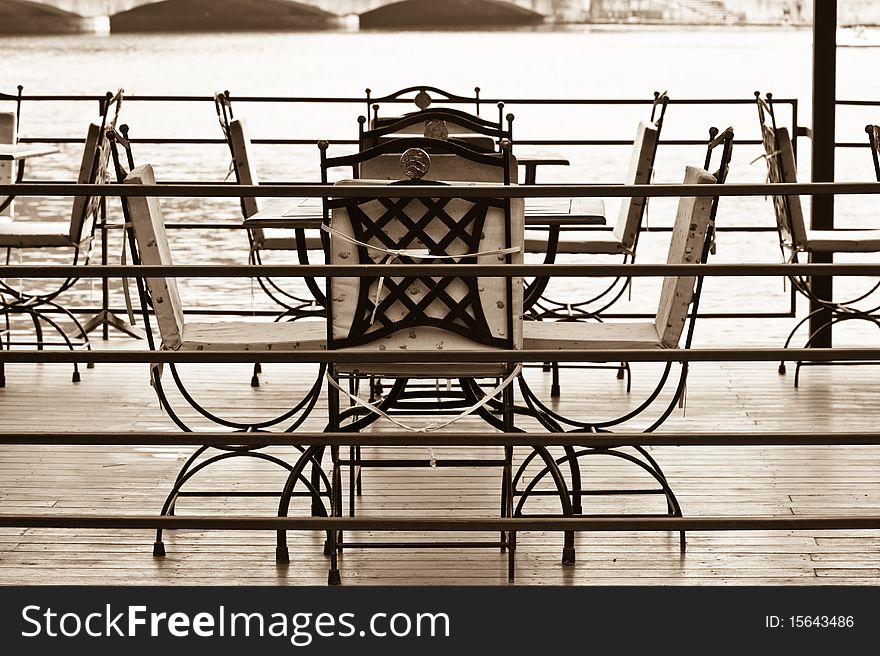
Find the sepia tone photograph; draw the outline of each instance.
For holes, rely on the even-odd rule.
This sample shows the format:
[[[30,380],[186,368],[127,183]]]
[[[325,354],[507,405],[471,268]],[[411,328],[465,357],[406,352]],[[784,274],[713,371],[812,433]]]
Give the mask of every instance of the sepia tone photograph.
[[[876,586],[880,580],[880,286],[880,75],[880,2],[859,0],[0,0],[0,429],[0,586]]]

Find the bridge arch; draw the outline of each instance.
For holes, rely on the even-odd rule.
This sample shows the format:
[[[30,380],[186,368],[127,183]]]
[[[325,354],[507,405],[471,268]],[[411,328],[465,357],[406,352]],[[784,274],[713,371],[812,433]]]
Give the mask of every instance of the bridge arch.
[[[528,24],[542,22],[544,17],[539,13],[504,0],[399,0],[360,14],[360,28],[403,27],[448,27]]]
[[[92,22],[91,18],[84,18],[74,11],[69,11],[64,7],[25,0],[0,0],[0,25],[3,25],[2,33],[37,33],[80,32]]]
[[[147,2],[110,16],[111,32],[144,31],[248,30],[257,29],[307,29],[336,25],[339,18],[316,6],[289,0],[160,0],[156,2]]]

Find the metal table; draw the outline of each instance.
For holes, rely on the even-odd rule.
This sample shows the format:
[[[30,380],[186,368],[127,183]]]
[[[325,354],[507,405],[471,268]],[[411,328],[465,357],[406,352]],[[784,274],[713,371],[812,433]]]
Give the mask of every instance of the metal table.
[[[25,160],[32,158],[58,153],[59,149],[55,146],[39,144],[12,144],[0,143],[0,183],[12,182],[12,163],[18,162],[17,171],[15,175],[15,182],[19,183],[23,180]],[[14,215],[12,204],[15,196],[8,196],[0,200],[0,215],[10,218]]]

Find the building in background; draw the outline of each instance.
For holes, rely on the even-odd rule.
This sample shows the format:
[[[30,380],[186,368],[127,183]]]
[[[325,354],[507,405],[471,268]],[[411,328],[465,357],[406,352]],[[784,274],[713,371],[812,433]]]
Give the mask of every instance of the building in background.
[[[781,24],[804,25],[812,23],[813,0],[583,0],[583,13],[594,22],[618,21],[722,24]],[[880,25],[880,0],[838,0],[840,23],[844,25]]]

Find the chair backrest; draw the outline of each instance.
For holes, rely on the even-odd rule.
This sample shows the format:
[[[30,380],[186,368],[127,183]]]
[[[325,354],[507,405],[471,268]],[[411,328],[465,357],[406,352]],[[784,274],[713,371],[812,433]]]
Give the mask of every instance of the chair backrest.
[[[769,183],[797,183],[796,159],[790,132],[786,127],[777,127],[772,104],[772,96],[768,94],[767,100],[761,99],[760,94],[756,92],[757,105],[768,174],[767,178]],[[799,249],[806,241],[806,226],[800,197],[796,195],[774,195],[773,202],[780,242],[783,247],[790,250]]]
[[[23,85],[17,85],[17,90],[16,94],[9,94],[0,92],[0,101],[10,101],[14,102],[15,110],[12,114],[14,118],[14,125],[18,128],[20,128],[21,122],[21,112],[23,89]],[[15,143],[15,141],[7,141],[0,138],[0,142],[5,143]]]
[[[431,351],[442,350],[519,349],[522,344],[522,281],[518,278],[455,276],[455,264],[496,264],[521,263],[524,223],[522,199],[488,198],[467,198],[467,191],[481,183],[454,183],[463,187],[461,197],[441,198],[360,197],[327,199],[330,264],[415,263],[436,263],[449,267],[450,275],[441,277],[424,276],[356,278],[331,277],[326,283],[329,302],[328,347],[337,349],[357,346],[382,350]],[[395,183],[386,181],[344,181],[336,184],[374,184],[387,192]],[[416,179],[396,184],[424,184]]]
[[[459,110],[447,108],[436,109],[426,109],[400,117],[368,130],[363,129],[367,122],[364,116],[359,117],[359,146],[361,150],[371,148],[379,144],[385,138],[395,135],[410,135],[431,136],[429,126],[436,125],[455,142],[455,133],[482,136],[487,143],[487,147],[480,150],[494,150],[494,145],[504,139],[512,140],[512,124],[515,116],[508,114],[506,128],[501,121],[495,122]],[[488,147],[488,143],[493,143],[492,149]]]
[[[866,130],[868,137],[875,173],[877,181],[880,182],[880,125],[867,125]]]
[[[16,113],[12,112],[0,112],[0,143],[9,144],[13,144],[17,143],[17,120]]]
[[[671,238],[667,264],[701,264],[708,253],[708,244],[711,239],[710,218],[714,199],[709,196],[682,197],[679,202]],[[692,276],[666,276],[663,281],[655,325],[663,347],[674,348],[678,346],[688,314],[689,305],[696,300],[695,290],[698,278]],[[705,170],[687,166],[683,184],[715,184],[715,178]]]
[[[129,196],[124,198],[124,204],[127,209],[127,216],[134,234],[137,251],[134,255],[136,263],[146,265],[173,265],[172,258],[160,205],[156,197]],[[153,308],[159,328],[164,349],[175,349],[182,343],[184,316],[176,279],[172,277],[147,278],[146,287],[149,293],[149,301]],[[150,185],[155,184],[155,175],[151,165],[146,164],[133,169],[124,180],[125,184],[133,184]],[[147,299],[141,298],[145,311]]]
[[[638,126],[631,157],[624,183],[628,185],[643,184],[649,184],[651,181],[659,137],[660,127],[654,124],[641,121]],[[613,230],[615,237],[628,249],[632,249],[636,242],[644,213],[646,199],[642,197],[629,197],[623,199],[616,224]]]
[[[117,183],[123,183],[129,172],[135,168],[134,157],[131,142],[129,136],[129,126],[123,123],[118,129],[110,127],[105,130],[105,134],[109,145]],[[124,160],[122,153],[119,151],[124,151]]]
[[[234,119],[230,122],[228,136],[232,159],[232,163],[237,183],[241,185],[260,185],[259,177],[251,150],[251,144],[248,134],[245,119]],[[262,204],[261,198],[241,196],[241,203],[243,218],[247,218],[260,211]],[[263,235],[263,230],[258,228],[251,231],[253,237],[259,241]]]
[[[474,87],[474,96],[470,97],[451,93],[436,87],[423,85],[404,88],[381,97],[373,97],[371,89],[367,88],[365,92],[366,100],[366,115],[370,117],[370,129],[381,127],[385,124],[397,120],[400,116],[379,117],[380,102],[399,103],[407,96],[412,95],[412,101],[420,111],[426,109],[437,99],[441,102],[474,103],[474,113],[479,117],[481,105],[480,92],[480,87]],[[499,103],[499,118],[504,104]]]
[[[260,184],[246,122],[242,119],[234,118],[231,99],[229,90],[214,93],[215,108],[222,133],[229,149],[231,160],[231,170],[235,177],[237,185],[256,185]],[[240,201],[242,218],[246,219],[255,214],[262,208],[262,199],[257,197],[251,197],[241,196]],[[259,243],[263,241],[264,233],[263,228],[253,228],[249,230],[250,238]]]
[[[0,112],[0,143],[9,144],[15,144],[17,141],[17,117],[15,112]],[[15,177],[15,167],[12,161],[0,161],[0,184],[11,184]],[[10,217],[13,212],[13,200],[10,196],[9,198],[0,198],[0,217]]]
[[[715,127],[709,128],[709,139],[703,168],[711,173],[716,179],[717,183],[722,184],[726,182],[732,158],[732,152],[734,137],[734,131],[731,126],[722,131]],[[718,163],[718,167],[714,172],[712,163],[715,153],[721,151]]]
[[[654,91],[650,122],[640,122],[635,137],[629,165],[626,173],[625,184],[650,184],[653,174],[660,134],[669,100],[667,93]],[[627,250],[634,251],[637,244],[647,204],[647,198],[626,197],[621,201],[618,217],[613,230],[614,235]]]
[[[385,141],[372,148],[364,149],[349,155],[327,158],[328,142],[323,140],[318,143],[321,159],[321,179],[324,184],[328,182],[328,170],[337,167],[345,167],[351,170],[350,177],[357,179],[398,180],[404,177],[401,165],[401,153],[410,149],[420,150],[429,157],[430,178],[437,180],[479,181],[511,184],[515,180],[517,168],[509,140],[502,140],[502,153],[489,153],[477,151],[455,142],[414,136]],[[473,175],[473,179],[462,176]]]
[[[102,128],[103,121],[97,121],[89,124],[83,149],[80,168],[77,178],[77,184],[102,184],[107,182],[107,171],[110,153],[105,133]],[[69,237],[72,244],[77,244],[86,236],[92,234],[95,224],[96,215],[100,206],[101,198],[97,196],[76,196],[73,200]]]
[[[430,156],[431,166],[431,177],[438,180],[454,180],[504,184],[503,168],[496,165],[486,165],[453,154],[435,154]],[[401,179],[400,153],[379,155],[361,162],[359,168],[359,177],[365,179],[394,181]],[[518,180],[518,165],[515,157],[510,155],[509,183],[516,184]],[[501,159],[502,154],[492,155]]]

